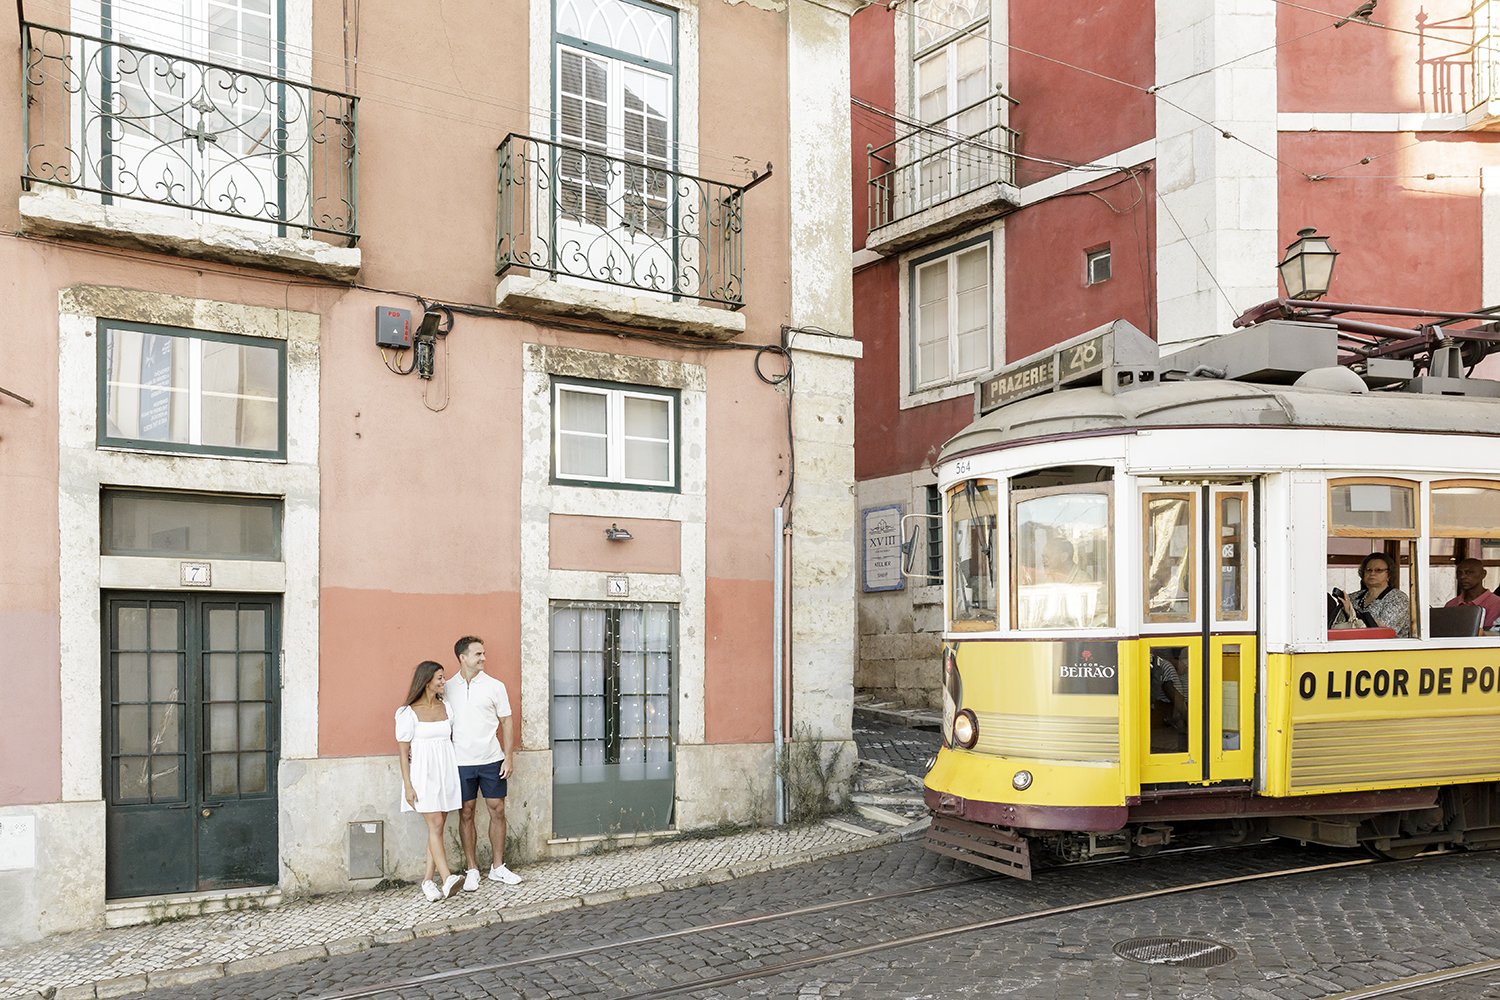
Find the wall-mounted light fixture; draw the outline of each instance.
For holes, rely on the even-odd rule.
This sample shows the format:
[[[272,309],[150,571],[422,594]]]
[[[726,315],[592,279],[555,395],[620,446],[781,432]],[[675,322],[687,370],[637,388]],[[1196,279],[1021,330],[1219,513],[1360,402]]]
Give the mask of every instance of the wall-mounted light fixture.
[[[1278,267],[1289,298],[1301,300],[1315,300],[1327,293],[1331,282],[1331,275],[1338,252],[1333,250],[1326,237],[1317,234],[1315,228],[1304,228],[1298,231],[1298,238],[1286,250],[1284,258]]]
[[[607,540],[614,542],[630,540],[634,537],[629,530],[625,528],[621,528],[616,524],[612,523],[609,527],[603,530]]]

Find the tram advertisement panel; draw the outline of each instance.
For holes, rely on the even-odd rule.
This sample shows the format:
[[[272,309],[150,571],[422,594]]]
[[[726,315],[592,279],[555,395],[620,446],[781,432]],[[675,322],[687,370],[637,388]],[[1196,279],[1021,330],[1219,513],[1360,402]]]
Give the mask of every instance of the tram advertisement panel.
[[[1500,713],[1500,649],[1362,652],[1299,655],[1292,658],[1292,713],[1294,721],[1381,716],[1418,716],[1464,709]]]
[[[1053,692],[1059,694],[1119,694],[1119,677],[1117,644],[1112,641],[1070,641],[1049,644],[1053,653],[1052,682]]]
[[[1500,775],[1500,649],[1472,649],[1363,651],[1273,656],[1267,666],[1274,670],[1284,669],[1288,740],[1270,750],[1273,794],[1356,790],[1422,783],[1444,783],[1484,780]]]

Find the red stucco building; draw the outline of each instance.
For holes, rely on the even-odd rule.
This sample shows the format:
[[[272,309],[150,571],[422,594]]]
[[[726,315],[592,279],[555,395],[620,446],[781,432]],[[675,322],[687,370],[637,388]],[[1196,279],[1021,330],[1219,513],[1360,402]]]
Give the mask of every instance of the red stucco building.
[[[1226,333],[1239,313],[1278,295],[1275,265],[1300,228],[1315,225],[1341,253],[1329,300],[1467,311],[1500,301],[1500,102],[1495,101],[1500,57],[1490,2],[1382,0],[1370,16],[1353,18],[1354,0],[1319,0],[1297,5],[1269,0],[1027,4],[990,0],[917,0],[865,7],[852,21],[851,60],[855,331],[866,351],[856,373],[856,476],[863,552],[857,688],[881,698],[931,705],[937,697],[941,591],[932,577],[895,575],[869,554],[897,516],[935,511],[938,500],[930,465],[943,441],[973,417],[972,384],[977,376],[1121,317],[1166,345]],[[940,572],[942,553],[923,521],[907,518],[902,538],[915,544],[912,573]]]

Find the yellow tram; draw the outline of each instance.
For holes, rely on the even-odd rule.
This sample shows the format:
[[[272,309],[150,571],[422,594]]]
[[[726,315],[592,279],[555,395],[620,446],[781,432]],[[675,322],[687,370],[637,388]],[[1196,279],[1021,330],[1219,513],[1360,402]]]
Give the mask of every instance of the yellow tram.
[[[1264,323],[1170,355],[1122,320],[1001,370],[976,385],[976,420],[945,444],[936,467],[944,502],[943,744],[925,779],[930,848],[992,869],[1029,878],[1034,855],[1066,860],[1153,850],[1174,842],[1232,843],[1267,834],[1403,857],[1433,845],[1500,845],[1500,636],[1456,580],[1458,563],[1479,559],[1491,587],[1500,577],[1500,383],[1465,377],[1455,349],[1435,350],[1427,375],[1417,376],[1409,362],[1343,367],[1334,329],[1284,320]],[[1380,552],[1398,572],[1387,604],[1404,603],[1409,624],[1400,629],[1369,619],[1331,628],[1331,590],[1360,591],[1359,563]]]

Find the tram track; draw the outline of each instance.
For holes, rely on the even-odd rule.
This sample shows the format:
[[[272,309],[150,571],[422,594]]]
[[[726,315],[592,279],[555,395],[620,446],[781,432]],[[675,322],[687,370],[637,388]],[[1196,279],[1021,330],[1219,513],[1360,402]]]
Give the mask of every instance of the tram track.
[[[1376,859],[1362,858],[1261,872],[1256,872],[1175,885],[982,919],[763,965],[714,976],[610,996],[607,1000],[642,1000],[724,987],[879,952],[1007,926],[1186,893],[1373,864]],[[535,965],[585,959],[590,956],[677,939],[930,894],[1000,880],[1002,876],[982,875],[887,893],[840,900],[691,927],[512,960],[461,967],[320,995],[309,1000],[365,1000],[460,979],[490,976]],[[1203,847],[1159,853],[1203,853]],[[1055,868],[1088,867],[1096,863],[1062,864]]]
[[[462,978],[511,970],[537,964],[578,959],[618,949],[652,944],[693,935],[745,927],[771,921],[818,914],[847,908],[928,894],[998,880],[1004,876],[983,875],[875,895],[838,900],[772,913],[761,914],[708,924],[704,924],[596,945],[524,958],[453,969],[383,983],[351,990],[319,995],[310,1000],[364,1000],[400,990]]]
[[[1421,990],[1446,985],[1489,973],[1500,972],[1500,960],[1491,960],[1429,972],[1347,992],[1326,996],[1322,1000],[1375,1000],[1382,997],[1409,995],[1411,991]]]

